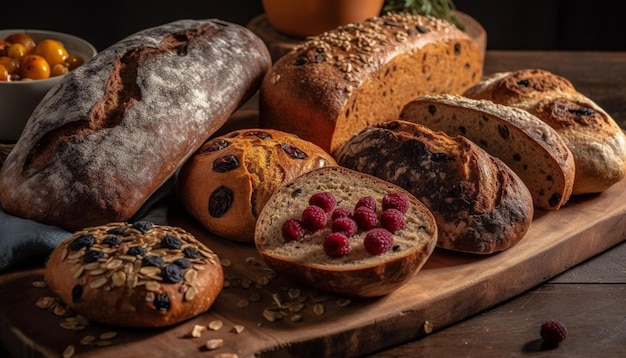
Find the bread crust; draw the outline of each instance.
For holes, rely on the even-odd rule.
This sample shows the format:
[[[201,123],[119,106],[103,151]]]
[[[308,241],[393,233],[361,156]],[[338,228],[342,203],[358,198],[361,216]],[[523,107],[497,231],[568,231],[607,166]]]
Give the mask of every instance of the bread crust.
[[[138,327],[157,327],[168,326],[191,318],[209,309],[223,288],[223,272],[218,256],[182,228],[156,225],[147,222],[125,223],[120,222],[89,228],[76,232],[58,245],[48,257],[43,277],[50,288],[69,308],[91,321],[115,326]],[[144,248],[142,253],[132,252],[139,247]]]
[[[276,130],[251,128],[231,132],[207,141],[182,167],[176,181],[177,194],[180,202],[206,229],[222,237],[239,242],[254,243],[254,230],[258,215],[269,198],[280,186],[313,169],[337,164],[334,158],[317,146],[292,134]],[[215,199],[228,194],[227,200]],[[222,166],[216,165],[221,162]]]
[[[494,73],[488,76],[463,94],[468,97],[478,99],[485,99],[528,111],[548,124],[558,132],[566,142],[574,157],[576,170],[575,178],[572,195],[603,192],[626,176],[626,136],[614,119],[592,100],[585,95],[577,91],[571,82],[563,77],[542,69],[523,69],[516,71]]]
[[[407,103],[400,115],[400,119],[424,125],[436,131],[443,131],[450,136],[461,135],[471,140],[489,153],[505,162],[524,182],[532,194],[535,207],[546,210],[557,210],[569,200],[575,179],[575,164],[573,156],[565,141],[553,128],[530,113],[521,109],[493,103],[487,100],[476,100],[457,95],[426,95]]]
[[[419,95],[429,93],[461,93],[481,79],[483,60],[481,51],[470,37],[450,23],[431,17],[414,16],[407,14],[388,14],[365,21],[341,27],[312,38],[297,47],[277,61],[267,75],[260,90],[259,114],[261,127],[277,129],[293,133],[316,144],[334,155],[346,140],[366,126],[397,118],[403,105]]]
[[[386,295],[397,289],[415,276],[435,249],[437,238],[437,226],[431,212],[418,200],[402,188],[374,177],[342,167],[336,166],[313,170],[299,177],[284,186],[272,196],[262,211],[257,222],[255,234],[255,242],[259,253],[270,267],[298,282],[329,292],[356,297],[372,297]],[[281,233],[281,226],[288,219],[299,219],[302,212],[309,204],[308,200],[314,194],[323,191],[331,192],[337,200],[337,207],[353,209],[360,197],[371,196],[377,200],[379,215],[381,210],[381,198],[386,194],[395,192],[406,194],[410,201],[409,208],[405,216],[407,224],[404,228],[394,233],[394,242],[395,248],[381,255],[370,255],[363,247],[364,233],[359,233],[350,238],[351,253],[339,258],[331,258],[323,251],[322,244],[324,238],[330,231],[329,225],[320,231],[307,235],[301,240],[285,243]]]
[[[390,121],[364,130],[349,141],[339,153],[337,160],[340,165],[372,175],[396,184],[409,191],[427,206],[436,218],[438,229],[438,247],[451,250],[480,254],[489,254],[510,248],[524,237],[530,226],[534,212],[532,196],[519,177],[499,159],[490,155],[474,143],[462,136],[450,137],[442,132],[436,132],[419,124],[403,121]]]
[[[130,219],[145,202],[206,139],[219,128],[241,104],[257,90],[272,61],[263,42],[245,27],[217,20],[181,20],[138,32],[109,47],[65,77],[63,82],[50,91],[33,113],[21,137],[6,160],[0,173],[0,200],[5,211],[10,214],[75,231],[85,227]]]

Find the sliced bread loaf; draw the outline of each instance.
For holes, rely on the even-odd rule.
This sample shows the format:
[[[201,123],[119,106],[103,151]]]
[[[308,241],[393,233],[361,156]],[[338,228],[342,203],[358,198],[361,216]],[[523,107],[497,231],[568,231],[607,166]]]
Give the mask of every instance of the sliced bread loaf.
[[[435,248],[437,239],[437,227],[433,215],[419,200],[402,188],[377,178],[342,167],[323,167],[304,174],[279,189],[268,201],[258,217],[255,234],[255,241],[258,251],[269,266],[297,281],[325,291],[356,297],[371,297],[385,295],[400,287],[414,276],[421,268]]]
[[[566,143],[554,129],[527,111],[494,103],[490,101],[469,99],[461,96],[447,95],[424,96],[407,103],[401,114],[401,119],[425,125],[434,130],[446,132],[450,136],[463,135],[477,144],[490,154],[499,158],[518,174],[531,192],[535,207],[547,210],[557,210],[569,200],[574,182],[575,166],[573,156]]]
[[[426,205],[434,215],[438,226],[438,246],[446,249],[479,254],[488,254],[510,248],[524,237],[532,221],[534,208],[530,192],[517,175],[499,159],[490,155],[473,142],[462,136],[451,137],[442,132],[434,131],[422,125],[404,121],[393,121],[367,128],[349,140],[339,153],[337,160],[340,165],[372,175],[396,184],[406,189]]]

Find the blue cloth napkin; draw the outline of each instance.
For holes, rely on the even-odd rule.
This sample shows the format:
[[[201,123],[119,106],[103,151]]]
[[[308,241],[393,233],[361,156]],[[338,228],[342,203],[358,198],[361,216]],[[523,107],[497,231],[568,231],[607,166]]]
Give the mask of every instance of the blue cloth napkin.
[[[55,226],[47,225],[7,214],[0,206],[0,272],[14,265],[36,256],[48,255],[61,241],[69,237],[72,233]],[[147,220],[159,225],[167,225],[167,204],[164,199],[172,192],[172,184],[170,180],[152,195],[130,221]]]

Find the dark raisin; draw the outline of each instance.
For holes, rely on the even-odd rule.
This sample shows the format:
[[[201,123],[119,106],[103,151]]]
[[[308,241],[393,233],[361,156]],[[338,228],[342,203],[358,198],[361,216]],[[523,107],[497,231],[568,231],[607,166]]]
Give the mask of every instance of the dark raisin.
[[[508,139],[510,135],[508,126],[504,125],[498,125],[498,132],[501,137],[506,140]]]
[[[116,236],[110,236],[103,239],[102,244],[111,247],[119,245],[122,243],[122,239]]]
[[[161,271],[161,275],[165,282],[170,283],[175,283],[180,282],[183,278],[183,273],[182,269],[178,265],[172,264],[165,266]]]
[[[529,87],[530,83],[529,80],[525,79],[523,80],[521,80],[517,82],[517,85],[520,87]]]
[[[170,308],[170,302],[169,298],[166,293],[162,293],[156,295],[153,302],[156,309],[160,311],[167,312]]]
[[[232,190],[224,186],[221,186],[211,193],[209,200],[209,214],[213,217],[218,218],[223,216],[228,211],[232,204],[234,198],[234,194]]]
[[[428,105],[428,110],[429,114],[434,115],[437,111],[437,110],[436,106],[431,104],[432,105]]]
[[[456,56],[457,54],[457,56],[461,54],[461,44],[457,42],[457,43],[454,44],[454,52]]]
[[[461,135],[466,135],[467,131],[466,127],[462,126],[458,127],[458,130]]]
[[[203,148],[202,152],[209,152],[218,151],[225,148],[229,146],[229,142],[223,139],[220,139]]]
[[[137,221],[132,224],[133,228],[137,229],[138,230],[142,233],[145,233],[151,230],[153,225],[151,222],[147,221]]]
[[[305,159],[307,156],[304,152],[299,149],[288,144],[282,144],[280,145],[281,147],[287,154],[293,158],[298,159]]]
[[[145,247],[139,246],[133,246],[129,248],[127,252],[128,255],[137,256],[145,256],[145,255],[147,251]]]
[[[579,117],[582,116],[590,116],[595,114],[595,111],[592,109],[588,107],[581,107],[573,109],[568,109],[568,112],[574,115]]]
[[[389,20],[385,20],[384,23],[386,26],[395,27],[403,27],[403,25],[398,22],[393,21]]]
[[[438,152],[436,152],[432,154],[431,159],[436,162],[444,162],[453,160],[453,157],[449,155],[446,153]]]
[[[76,304],[77,304],[81,303],[82,299],[83,291],[83,286],[81,285],[75,285],[72,290],[72,294],[71,292],[72,298],[72,302]]]
[[[87,248],[94,244],[95,240],[94,236],[90,234],[85,234],[79,236],[73,240],[72,241],[69,245],[69,249],[72,251],[77,251],[84,247]]]
[[[270,134],[264,131],[249,131],[245,133],[244,132],[243,136],[253,136],[257,137],[262,140],[271,139],[272,137]]]
[[[514,153],[513,156],[514,161],[519,162],[523,159],[522,158],[520,154],[518,153]]]
[[[190,258],[194,259],[199,258],[201,257],[201,253],[196,249],[192,247],[188,247],[184,249],[183,250],[183,254],[184,254],[186,258]]]
[[[483,114],[482,119],[484,122],[489,122],[490,118],[488,116],[484,115]]]
[[[94,262],[101,258],[104,258],[105,256],[104,252],[100,251],[92,250],[87,250],[84,255],[83,258],[83,262],[85,263],[89,263]]]
[[[226,156],[220,157],[214,160],[213,165],[213,169],[215,172],[224,173],[235,169],[239,167],[239,162],[235,155],[228,155]]]
[[[304,65],[308,63],[308,60],[306,56],[298,56],[295,61],[294,64],[296,66],[300,66]]]
[[[115,227],[108,230],[107,231],[108,234],[117,235],[121,235],[126,231],[127,227],[125,226],[117,226],[119,227]]]
[[[149,255],[142,258],[142,266],[148,266],[161,267],[164,265],[164,261],[162,257],[153,255]]]
[[[325,51],[321,49],[315,54],[314,61],[316,63],[322,63],[326,61],[328,57]]]
[[[168,235],[164,237],[163,237],[160,244],[161,246],[162,247],[170,249],[179,249],[182,245],[180,239],[174,236]]]
[[[549,206],[554,207],[558,205],[560,203],[561,199],[561,195],[559,193],[555,193],[549,198],[548,202]]]
[[[185,258],[181,258],[174,260],[173,263],[182,269],[186,269],[190,267],[190,261]]]
[[[417,31],[421,33],[426,33],[430,31],[429,29],[419,24],[417,24],[416,27]]]

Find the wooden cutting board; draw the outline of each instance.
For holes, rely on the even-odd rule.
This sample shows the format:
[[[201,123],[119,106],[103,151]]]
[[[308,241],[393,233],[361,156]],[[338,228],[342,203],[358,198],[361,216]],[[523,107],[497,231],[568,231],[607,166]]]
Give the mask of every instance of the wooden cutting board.
[[[121,329],[94,324],[75,330],[64,328],[69,318],[36,307],[36,303],[40,298],[53,295],[49,289],[36,287],[32,284],[43,279],[43,268],[37,268],[0,275],[0,345],[17,357],[28,356],[59,357],[69,345],[74,345],[76,356],[103,357],[212,357],[224,353],[236,353],[238,357],[265,356],[290,356],[309,357],[362,355],[421,337],[467,318],[523,292],[626,239],[626,179],[601,194],[576,197],[560,210],[553,212],[537,211],[529,231],[523,240],[507,251],[487,256],[480,256],[436,250],[419,273],[404,286],[387,296],[374,299],[353,299],[316,292],[272,273],[262,262],[253,246],[231,242],[211,235],[172,200],[169,212],[170,224],[185,228],[214,250],[223,261],[226,287],[208,312],[188,321],[169,328],[155,329]],[[243,108],[216,134],[222,134],[237,128],[253,126],[257,111]],[[199,338],[189,336],[195,325],[213,326],[219,320],[223,326],[216,330],[206,329]],[[280,303],[284,318],[271,321],[264,316],[264,311],[277,312]],[[223,339],[223,347],[210,351],[204,345],[210,339]],[[91,335],[100,343],[82,344],[81,340]],[[117,331],[115,338],[99,339],[100,334]],[[236,327],[244,329],[237,334]]]

